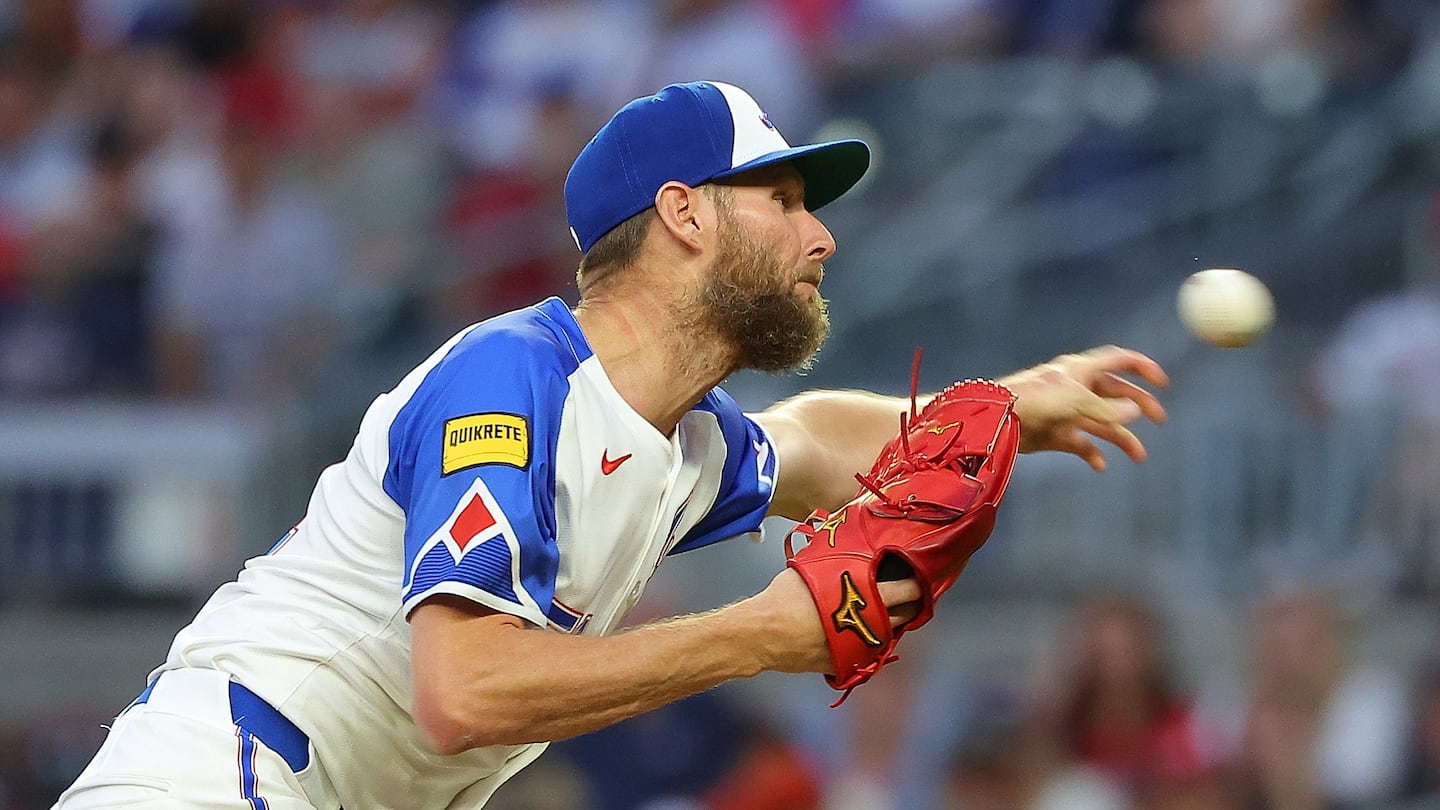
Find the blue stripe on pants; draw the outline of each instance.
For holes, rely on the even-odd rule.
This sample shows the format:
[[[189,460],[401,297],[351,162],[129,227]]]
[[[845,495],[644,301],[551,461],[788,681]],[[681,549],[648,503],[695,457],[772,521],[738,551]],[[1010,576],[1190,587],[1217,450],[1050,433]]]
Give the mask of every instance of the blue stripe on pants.
[[[256,795],[256,785],[257,779],[254,764],[256,749],[254,736],[249,732],[238,727],[236,732],[240,742],[239,750],[240,782],[242,797],[249,802],[252,810],[268,810],[268,804],[266,800]]]

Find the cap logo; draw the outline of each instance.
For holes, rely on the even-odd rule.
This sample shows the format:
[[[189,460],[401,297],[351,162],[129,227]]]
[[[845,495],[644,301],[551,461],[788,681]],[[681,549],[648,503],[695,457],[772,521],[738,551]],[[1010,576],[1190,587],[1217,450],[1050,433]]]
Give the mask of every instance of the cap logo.
[[[759,118],[766,128],[772,130],[776,130],[775,126],[766,113],[761,112]]]

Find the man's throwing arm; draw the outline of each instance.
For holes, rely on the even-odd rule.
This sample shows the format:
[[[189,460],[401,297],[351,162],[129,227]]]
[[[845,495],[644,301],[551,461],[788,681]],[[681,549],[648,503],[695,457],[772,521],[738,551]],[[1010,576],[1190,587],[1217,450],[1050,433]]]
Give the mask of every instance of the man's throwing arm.
[[[495,612],[461,598],[440,595],[423,602],[412,615],[413,715],[422,733],[437,752],[450,755],[475,747],[555,740],[590,732],[734,679],[750,677],[764,671],[829,673],[832,664],[825,636],[804,583],[794,571],[786,569],[759,594],[711,612],[661,621],[602,638],[540,631],[511,615]],[[881,598],[891,605],[914,604],[920,595],[913,581],[882,583]],[[907,622],[913,614],[902,609],[894,613],[893,624]]]

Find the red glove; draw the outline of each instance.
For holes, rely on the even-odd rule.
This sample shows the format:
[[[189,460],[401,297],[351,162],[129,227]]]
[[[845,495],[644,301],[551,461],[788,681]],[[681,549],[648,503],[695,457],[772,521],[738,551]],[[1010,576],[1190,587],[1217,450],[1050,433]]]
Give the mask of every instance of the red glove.
[[[836,673],[825,677],[832,687],[845,693],[834,705],[896,657],[893,652],[901,634],[924,625],[933,617],[935,600],[955,582],[971,556],[989,537],[1017,455],[1020,425],[1013,411],[1015,396],[1005,387],[991,381],[963,381],[944,390],[922,409],[915,411],[912,373],[912,407],[909,415],[902,415],[900,434],[882,449],[868,476],[856,476],[863,486],[855,498],[832,514],[817,510],[784,541],[789,565],[804,578],[819,608]],[[880,598],[876,581],[914,577],[921,586],[920,610],[914,618],[892,631],[887,608]],[[807,535],[810,543],[797,552],[792,547],[795,534]]]

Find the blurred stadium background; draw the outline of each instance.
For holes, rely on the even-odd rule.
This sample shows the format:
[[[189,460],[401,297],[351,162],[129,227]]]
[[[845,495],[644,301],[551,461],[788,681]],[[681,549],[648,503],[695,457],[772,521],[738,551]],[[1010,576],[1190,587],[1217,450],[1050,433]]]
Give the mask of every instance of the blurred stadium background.
[[[1096,476],[1073,458],[1023,458],[1000,526],[927,632],[907,637],[904,659],[833,712],[820,678],[768,677],[730,685],[598,734],[560,744],[496,798],[497,808],[1400,808],[1440,806],[1440,231],[1440,7],[1425,0],[0,0],[0,809],[46,808],[101,743],[104,723],[131,699],[201,600],[301,516],[315,474],[342,453],[367,402],[463,324],[553,294],[572,300],[576,254],[564,227],[560,181],[578,147],[621,102],[675,80],[718,78],[746,86],[793,142],[846,133],[872,140],[879,162],[862,188],[825,212],[842,248],[826,274],[836,333],[808,377],[737,376],[729,389],[752,408],[810,385],[904,391],[913,347],[925,346],[924,384],[999,373],[1109,341],[1147,351],[1171,371],[1170,424],[1140,429],[1152,460]],[[1280,320],[1259,344],[1239,352],[1207,348],[1184,333],[1173,314],[1174,291],[1186,274],[1208,266],[1243,266],[1273,287]],[[782,562],[774,539],[680,556],[658,574],[637,618],[712,607],[762,586]]]

